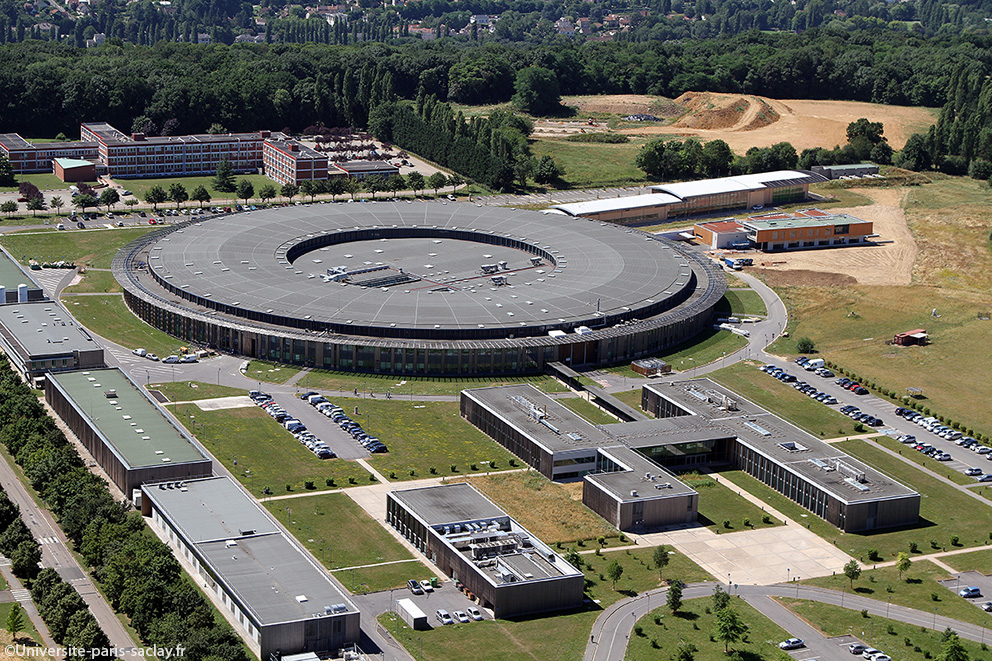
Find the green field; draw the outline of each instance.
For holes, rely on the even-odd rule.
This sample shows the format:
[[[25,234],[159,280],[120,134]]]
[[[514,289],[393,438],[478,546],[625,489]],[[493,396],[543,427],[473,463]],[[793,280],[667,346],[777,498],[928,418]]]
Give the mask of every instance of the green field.
[[[305,498],[270,500],[264,502],[265,507],[289,529],[304,546],[329,569],[336,569],[413,559],[413,555],[390,535],[386,530],[344,493],[315,494]],[[419,567],[421,573],[426,573],[425,568]],[[412,566],[407,571],[416,571]]]
[[[607,413],[597,406],[582,398],[576,397],[563,397],[556,400],[559,403],[573,411],[588,421],[594,424],[611,424],[619,422],[617,418]]]
[[[532,152],[538,160],[545,155],[551,155],[559,165],[564,168],[565,174],[562,178],[564,188],[587,188],[636,185],[648,182],[645,173],[635,166],[635,157],[646,142],[647,138],[633,137],[629,143],[619,144],[570,142],[558,139],[540,139],[531,141]]]
[[[690,340],[679,344],[655,356],[669,363],[674,370],[692,374],[694,368],[714,362],[742,348],[747,345],[747,339],[729,332],[707,328]],[[629,362],[606,369],[610,372],[639,379],[644,377],[630,370]]]
[[[512,455],[461,417],[458,402],[413,402],[379,398],[342,402],[347,414],[370,434],[379,438],[389,449],[389,453],[372,455],[369,461],[381,473],[392,479],[404,480],[424,478],[434,475],[453,475],[511,468]]]
[[[110,271],[87,269],[80,282],[63,290],[64,294],[89,293],[120,293],[122,290],[120,285]]]
[[[81,323],[94,333],[111,341],[126,347],[143,348],[162,357],[176,353],[183,342],[164,333],[150,326],[133,315],[125,304],[122,296],[117,294],[86,296],[66,296],[63,301],[70,313]]]
[[[765,315],[767,310],[758,292],[750,289],[746,290],[740,290],[728,289],[717,305],[715,310],[717,314],[740,316]]]
[[[242,395],[248,394],[245,390],[221,385],[199,382],[179,381],[175,382],[154,383],[148,386],[148,390],[155,390],[162,393],[172,402],[182,402]]]
[[[758,506],[738,495],[732,490],[715,480],[713,475],[693,472],[679,474],[680,479],[699,493],[698,505],[699,523],[719,533],[723,533],[772,527],[782,525],[781,521],[769,515]],[[762,519],[767,516],[769,520],[766,524]],[[744,521],[748,521],[750,525],[746,526]]]
[[[212,187],[213,175],[208,176],[184,177],[172,177],[122,180],[118,182],[125,188],[132,191],[137,198],[143,202],[148,189],[156,185],[160,186],[167,191],[171,185],[178,183],[182,184],[190,194],[198,186],[204,186],[212,197],[211,204],[227,204],[235,201],[236,193],[219,192]],[[278,184],[264,175],[250,174],[236,175],[236,182],[246,179],[251,182],[255,190],[256,195],[262,186],[273,185],[278,193],[280,188]],[[175,207],[174,203],[164,202],[159,208]],[[199,206],[199,203],[190,202],[185,206]]]
[[[37,644],[42,644],[42,640],[40,635],[34,626],[31,620],[25,611],[24,616],[25,630],[18,633],[18,640],[23,641],[29,639]],[[6,624],[13,603],[0,603],[0,622]],[[10,636],[4,627],[2,635],[5,642],[10,642]],[[14,654],[10,654],[12,659]]]
[[[191,404],[171,406],[179,421],[187,427],[217,460],[242,482],[256,497],[262,497],[264,488],[269,488],[274,495],[306,491],[306,481],[313,481],[315,489],[346,487],[356,484],[370,484],[370,473],[356,463],[339,459],[320,460],[269,416],[256,407],[209,411],[203,411]],[[334,480],[329,486],[326,480]]]
[[[0,239],[0,244],[9,251],[12,256],[23,264],[27,264],[29,259],[35,259],[40,262],[64,260],[73,261],[78,265],[109,269],[114,255],[125,245],[155,229],[150,227],[122,229],[106,229],[68,232],[58,232],[53,229],[43,231],[29,230],[3,235]]]
[[[989,616],[974,604],[936,582],[949,578],[948,572],[925,560],[913,562],[912,566],[900,580],[898,570],[893,566],[863,571],[859,579],[854,582],[854,593],[886,603],[891,598],[891,603],[930,612],[937,608],[937,614],[980,625]],[[822,577],[801,581],[802,583],[851,592],[850,581],[840,572],[836,576]]]
[[[811,601],[778,598],[781,603],[809,622],[814,622],[816,627],[829,636],[838,636],[850,633],[866,643],[901,661],[923,661],[940,657],[942,632],[877,616],[864,617],[857,611]],[[992,657],[982,644],[961,638],[962,643],[970,658],[976,661],[987,661]],[[938,610],[938,615],[944,614]]]
[[[64,190],[68,191],[71,184],[63,182],[53,174],[49,173],[35,173],[33,174],[20,174],[16,176],[18,185],[7,187],[0,186],[0,192],[17,191],[20,182],[28,182],[32,183],[42,191],[57,190]],[[64,198],[67,204],[69,203],[68,194]],[[97,182],[86,182],[93,185]]]
[[[724,652],[724,643],[710,639],[716,627],[716,616],[711,612],[712,600],[707,598],[685,600],[679,613],[673,615],[664,603],[636,623],[643,629],[639,636],[636,629],[631,635],[626,658],[632,660],[668,658],[682,642],[694,645],[698,650],[694,657],[698,661],[716,661],[729,658]],[[791,658],[785,653],[777,648],[778,643],[791,635],[741,599],[731,598],[731,605],[747,626],[748,632],[745,641],[729,645],[730,649],[740,651],[739,658],[754,661],[765,659],[778,661]],[[658,615],[661,619],[655,622]]]
[[[362,594],[405,587],[408,580],[429,578],[432,574],[419,561],[412,560],[404,562],[349,569],[331,570],[336,578],[348,589],[355,593]]]
[[[854,423],[851,419],[797,391],[789,385],[775,379],[757,369],[758,363],[742,362],[711,373],[708,377],[798,426],[815,435],[829,437],[848,435],[855,433]]]
[[[663,586],[662,577],[666,580],[678,579],[685,583],[702,582],[712,580],[712,576],[685,556],[669,546],[669,564],[661,573],[653,562],[654,547],[605,551],[598,554],[582,553],[580,556],[583,563],[582,570],[592,585],[587,590],[596,598],[610,600],[614,592],[612,582],[605,578],[606,569],[614,559],[625,569],[614,591],[627,596],[633,596]]]
[[[992,573],[992,549],[985,549],[957,555],[946,556],[942,558],[944,562],[958,571],[978,571],[987,575]]]
[[[920,452],[912,450],[911,446],[904,445],[886,436],[879,436],[872,440],[882,446],[897,452],[917,464],[949,479],[958,484],[965,485],[975,485],[975,479],[948,467],[945,463],[936,461]],[[954,453],[967,462],[969,458],[969,451],[961,449]],[[975,455],[975,459],[981,459],[981,455]]]
[[[489,387],[514,383],[528,383],[545,392],[567,392],[567,387],[551,377],[544,375],[524,375],[512,377],[482,377],[474,378],[398,376],[392,375],[356,373],[321,370],[310,370],[297,383],[301,389],[348,391],[357,391],[359,395],[371,393],[381,396],[388,391],[392,396],[410,400],[425,395],[456,395],[465,389]],[[251,360],[246,373],[248,378],[275,383],[283,383],[300,371],[298,367],[263,361]]]

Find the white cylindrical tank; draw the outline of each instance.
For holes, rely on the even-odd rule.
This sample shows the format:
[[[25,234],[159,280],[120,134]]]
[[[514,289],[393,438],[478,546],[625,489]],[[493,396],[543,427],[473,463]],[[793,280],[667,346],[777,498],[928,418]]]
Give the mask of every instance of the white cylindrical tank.
[[[23,303],[28,301],[28,286],[22,283],[18,285],[18,302]]]

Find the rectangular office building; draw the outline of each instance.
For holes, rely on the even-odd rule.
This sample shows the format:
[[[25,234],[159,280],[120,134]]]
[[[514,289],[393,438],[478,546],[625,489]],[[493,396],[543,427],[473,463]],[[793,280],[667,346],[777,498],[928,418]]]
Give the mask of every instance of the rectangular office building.
[[[425,488],[394,491],[387,494],[387,521],[446,574],[461,582],[483,607],[492,609],[496,618],[575,608],[583,603],[584,575],[470,485],[459,483]]]
[[[19,303],[0,306],[0,345],[13,365],[30,385],[40,388],[47,374],[87,368],[102,368],[104,364],[104,350],[84,328],[78,325],[59,304],[51,301]]]
[[[280,528],[269,513],[227,477],[212,478],[144,485],[142,489],[142,514],[150,518],[167,539],[169,544],[194,570],[194,579],[215,595],[222,605],[222,611],[256,656],[264,661],[302,652],[336,655],[342,647],[358,642],[360,635],[360,614],[357,608],[305,551]]]
[[[183,480],[212,475],[212,463],[209,454],[152,399],[121,370],[116,368],[87,370],[49,374],[45,384],[45,399],[128,499],[142,484],[167,480]]]

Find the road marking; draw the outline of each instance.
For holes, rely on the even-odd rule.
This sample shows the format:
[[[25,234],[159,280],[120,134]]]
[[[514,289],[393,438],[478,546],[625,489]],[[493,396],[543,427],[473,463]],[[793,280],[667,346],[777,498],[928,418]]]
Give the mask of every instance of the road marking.
[[[59,539],[55,537],[43,537],[38,540],[40,544],[56,544],[61,543]]]
[[[12,589],[11,593],[16,602],[27,602],[31,601],[30,591],[26,589]]]

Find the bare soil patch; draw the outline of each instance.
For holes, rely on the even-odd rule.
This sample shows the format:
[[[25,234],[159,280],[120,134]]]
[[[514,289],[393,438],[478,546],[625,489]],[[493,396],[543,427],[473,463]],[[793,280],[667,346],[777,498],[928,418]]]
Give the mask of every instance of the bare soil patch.
[[[866,285],[907,285],[911,283],[917,252],[916,242],[907,225],[903,204],[906,193],[904,189],[860,189],[859,192],[874,201],[872,205],[831,209],[832,213],[844,213],[873,222],[874,233],[878,235],[873,245],[780,253],[765,255],[755,260],[757,264],[768,265],[764,270],[771,285],[843,285],[856,283]],[[772,279],[771,271],[788,272],[782,280]],[[838,281],[831,281],[830,274],[844,277]]]
[[[671,125],[680,128],[711,130],[752,131],[778,121],[779,113],[762,97],[725,94],[717,94],[686,92],[674,101],[690,111]]]
[[[806,270],[775,270],[775,268],[755,268],[748,271],[761,278],[768,285],[776,288],[790,286],[809,286],[820,287],[845,286],[857,284],[857,280],[850,275]]]
[[[568,106],[576,107],[580,114],[596,113],[621,115],[640,114],[651,114],[664,119],[668,119],[680,116],[687,111],[684,106],[664,97],[645,95],[627,94],[629,95],[599,95],[571,96],[563,97],[563,103]]]

